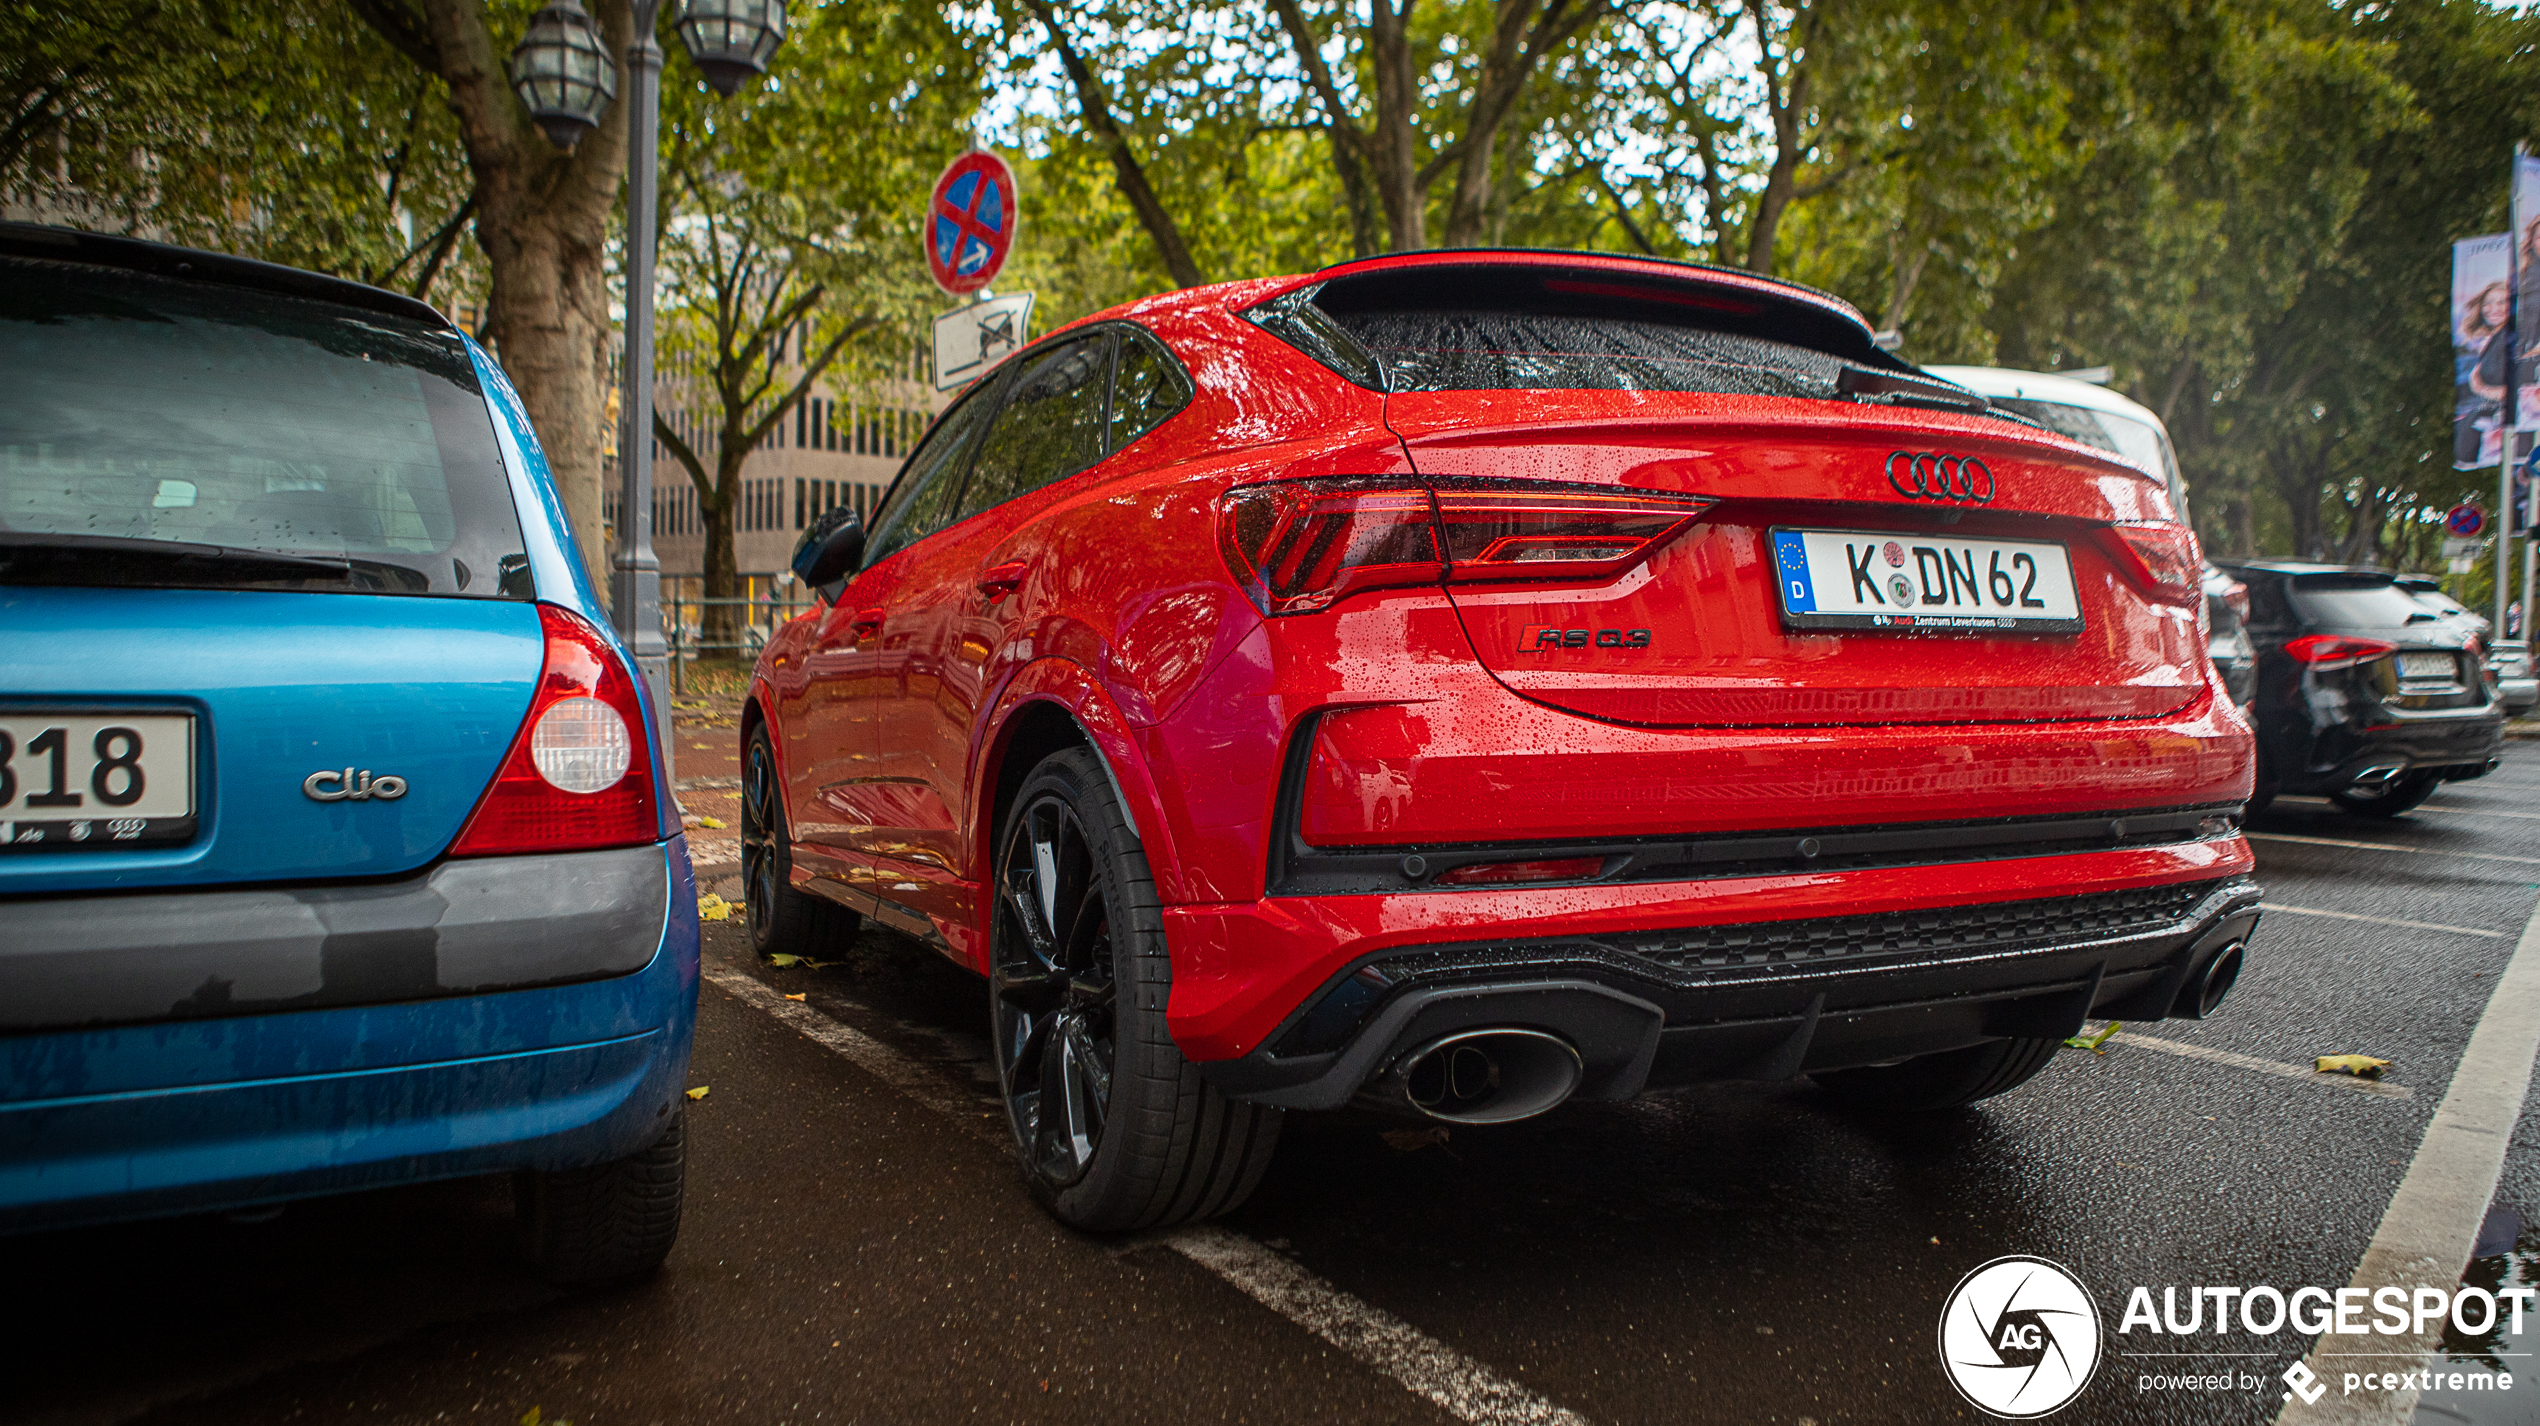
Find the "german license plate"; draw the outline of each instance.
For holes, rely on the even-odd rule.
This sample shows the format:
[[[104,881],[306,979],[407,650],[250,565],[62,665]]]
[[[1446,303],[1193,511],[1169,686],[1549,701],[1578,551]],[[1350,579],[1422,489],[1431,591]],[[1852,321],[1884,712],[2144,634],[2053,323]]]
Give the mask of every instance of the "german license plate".
[[[0,853],[161,845],[190,840],[196,829],[195,719],[191,714],[102,708],[0,711]]]
[[[1923,633],[1981,632],[2066,633],[2084,628],[2067,549],[2059,543],[1876,532],[1775,528],[1771,533],[1781,609],[1787,626]]]
[[[2396,658],[2400,678],[2414,680],[2453,680],[2457,675],[2457,668],[2453,654],[2441,652],[2402,652]]]

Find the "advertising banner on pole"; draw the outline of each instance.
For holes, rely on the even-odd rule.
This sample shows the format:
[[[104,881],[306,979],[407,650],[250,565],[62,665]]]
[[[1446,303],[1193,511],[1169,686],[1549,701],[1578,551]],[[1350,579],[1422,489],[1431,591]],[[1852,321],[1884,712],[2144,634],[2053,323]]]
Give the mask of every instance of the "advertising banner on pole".
[[[2498,234],[2454,242],[2451,293],[2451,335],[2455,358],[2455,469],[2468,470],[2497,465],[2502,459],[2512,343],[2512,234]]]

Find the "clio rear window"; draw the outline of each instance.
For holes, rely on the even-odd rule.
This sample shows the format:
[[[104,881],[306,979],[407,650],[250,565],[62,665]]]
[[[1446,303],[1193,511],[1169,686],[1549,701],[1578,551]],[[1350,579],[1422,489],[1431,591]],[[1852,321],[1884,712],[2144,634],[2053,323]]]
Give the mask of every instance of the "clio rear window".
[[[5,577],[15,582],[154,585],[246,583],[349,592],[526,598],[524,541],[477,376],[460,337],[415,319],[284,294],[73,263],[0,256],[0,529],[13,552]],[[337,563],[333,577],[301,580],[247,563],[184,558],[176,546],[258,552]]]

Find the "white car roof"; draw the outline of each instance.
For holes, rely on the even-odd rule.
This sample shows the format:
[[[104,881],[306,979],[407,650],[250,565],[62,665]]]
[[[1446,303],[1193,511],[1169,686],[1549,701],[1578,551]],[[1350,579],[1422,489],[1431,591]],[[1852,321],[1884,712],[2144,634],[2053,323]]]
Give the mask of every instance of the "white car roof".
[[[2165,426],[2154,411],[2107,387],[2056,374],[2003,368],[1937,365],[1922,368],[1933,375],[1959,384],[1983,396],[2046,401],[2127,416],[2149,424],[2167,434]]]

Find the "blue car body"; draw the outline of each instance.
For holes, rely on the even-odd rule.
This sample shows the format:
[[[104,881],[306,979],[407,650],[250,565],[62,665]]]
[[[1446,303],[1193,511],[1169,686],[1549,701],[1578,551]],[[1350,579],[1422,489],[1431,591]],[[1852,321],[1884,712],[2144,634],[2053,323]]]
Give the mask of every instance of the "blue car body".
[[[0,711],[86,706],[190,712],[195,718],[195,829],[181,844],[119,848],[90,844],[0,855],[0,1231],[263,1204],[308,1195],[496,1171],[573,1169],[623,1159],[660,1140],[679,1111],[696,1010],[700,932],[692,870],[657,746],[643,738],[658,814],[649,845],[469,858],[448,855],[531,710],[545,655],[541,603],[586,620],[632,670],[590,585],[525,409],[495,364],[465,336],[520,536],[500,598],[254,588],[118,587],[0,579]],[[0,253],[197,274],[316,311],[357,294],[342,284],[207,254],[0,224]],[[394,771],[408,790],[393,798],[318,801],[303,781],[326,768]],[[16,774],[34,778],[42,765],[19,748]]]

